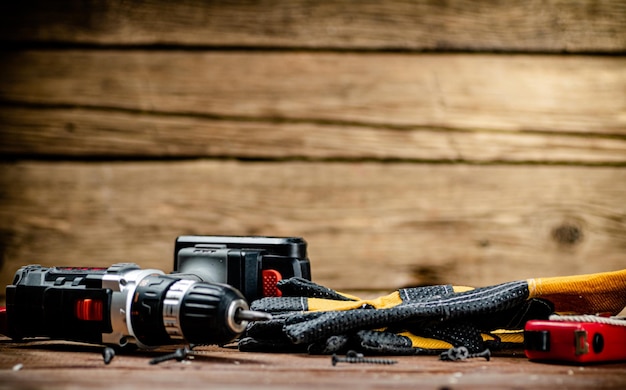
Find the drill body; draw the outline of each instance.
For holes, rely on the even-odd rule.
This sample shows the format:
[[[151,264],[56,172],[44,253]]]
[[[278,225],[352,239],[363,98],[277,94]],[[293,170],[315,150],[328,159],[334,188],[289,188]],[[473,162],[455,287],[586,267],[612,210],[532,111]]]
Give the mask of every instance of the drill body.
[[[17,271],[12,284],[6,287],[7,301],[6,311],[7,321],[7,335],[16,340],[34,337],[45,337],[122,347],[134,344],[141,348],[148,348],[170,344],[225,344],[235,339],[244,331],[248,320],[264,320],[262,313],[249,311],[247,302],[239,291],[225,284],[204,282],[194,275],[166,274],[159,270],[143,269],[132,263],[119,263],[106,268],[24,266]]]

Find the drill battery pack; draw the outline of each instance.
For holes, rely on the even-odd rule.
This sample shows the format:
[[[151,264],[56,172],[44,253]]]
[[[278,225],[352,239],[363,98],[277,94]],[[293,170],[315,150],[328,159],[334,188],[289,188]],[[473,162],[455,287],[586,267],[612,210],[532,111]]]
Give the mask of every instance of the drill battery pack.
[[[239,290],[249,302],[263,297],[280,296],[281,292],[276,286],[278,281],[289,278],[298,277],[311,280],[310,262],[307,256],[307,244],[305,240],[299,237],[230,236],[180,236],[176,238],[174,254],[174,264],[173,268],[175,273],[189,273],[198,276],[205,281],[216,283],[225,283]]]
[[[569,362],[575,364],[598,363],[620,361],[626,361],[626,320],[613,320],[613,322],[601,323],[602,317],[598,317],[600,322],[540,320],[527,321],[524,331],[525,354],[530,360],[541,361]]]

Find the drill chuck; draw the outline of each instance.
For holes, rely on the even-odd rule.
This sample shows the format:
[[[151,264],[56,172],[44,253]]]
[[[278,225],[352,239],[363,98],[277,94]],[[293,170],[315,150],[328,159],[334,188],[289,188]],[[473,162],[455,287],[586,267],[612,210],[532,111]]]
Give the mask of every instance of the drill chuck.
[[[158,270],[143,270],[134,264],[120,263],[107,268],[47,268],[39,266],[26,266],[17,271],[12,285],[7,286],[7,319],[8,335],[15,339],[30,337],[46,337],[120,346],[131,343],[143,348],[147,348],[170,344],[226,344],[237,338],[245,329],[249,321],[268,320],[269,314],[249,310],[247,302],[239,291],[227,285],[193,280],[193,275],[166,275]]]

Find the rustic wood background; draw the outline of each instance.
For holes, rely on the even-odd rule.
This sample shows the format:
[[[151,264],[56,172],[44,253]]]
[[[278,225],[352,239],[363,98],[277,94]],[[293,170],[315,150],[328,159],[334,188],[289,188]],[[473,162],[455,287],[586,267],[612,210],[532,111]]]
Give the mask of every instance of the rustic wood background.
[[[23,264],[64,265],[106,265],[124,260],[170,271],[174,239],[181,234],[271,235],[304,237],[308,241],[314,281],[342,290],[391,290],[402,286],[450,282],[480,286],[527,277],[607,271],[626,267],[626,2],[619,0],[477,1],[210,1],[156,1],[119,1],[3,2],[0,6],[0,214],[1,286],[9,283],[15,270]]]
[[[4,390],[131,389],[143,390],[200,389],[210,388],[244,390],[337,389],[424,389],[428,390],[459,389],[478,390],[482,389],[533,390],[576,389],[580,390],[599,389],[623,390],[626,386],[626,363],[610,363],[581,366],[536,363],[528,361],[523,354],[495,354],[489,362],[482,359],[471,359],[461,362],[439,361],[437,356],[392,356],[397,365],[352,364],[340,363],[333,367],[330,356],[298,354],[242,353],[235,349],[210,346],[196,346],[194,359],[178,362],[174,360],[155,365],[148,364],[149,359],[171,352],[173,348],[166,347],[148,351],[138,351],[132,354],[118,354],[108,366],[103,363],[100,347],[77,343],[53,341],[34,341],[27,344],[11,342],[0,335],[0,389]]]

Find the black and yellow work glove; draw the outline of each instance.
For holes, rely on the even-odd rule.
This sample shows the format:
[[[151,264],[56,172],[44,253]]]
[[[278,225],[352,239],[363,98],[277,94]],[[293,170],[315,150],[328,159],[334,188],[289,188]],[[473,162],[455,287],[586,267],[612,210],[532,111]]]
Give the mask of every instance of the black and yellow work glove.
[[[252,324],[238,346],[243,351],[307,351],[311,353],[335,353],[350,349],[382,354],[414,354],[437,353],[453,346],[465,346],[471,351],[479,351],[485,348],[500,349],[523,342],[522,330],[526,321],[533,319],[546,319],[552,312],[574,314],[617,313],[626,306],[626,270],[614,272],[579,276],[530,279],[481,288],[457,287],[447,285],[402,289],[386,296],[371,300],[364,300],[334,291],[305,280],[294,278],[282,281],[279,286],[284,296],[279,298],[264,298],[252,303],[252,309],[274,313],[273,321]]]

